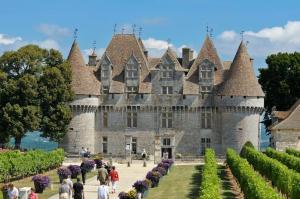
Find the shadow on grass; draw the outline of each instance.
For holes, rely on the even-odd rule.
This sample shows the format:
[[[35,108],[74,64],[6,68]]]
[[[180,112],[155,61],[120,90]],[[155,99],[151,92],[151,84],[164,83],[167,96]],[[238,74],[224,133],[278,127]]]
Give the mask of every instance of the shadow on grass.
[[[221,180],[221,185],[223,190],[222,194],[222,198],[225,199],[235,199],[237,194],[233,193],[232,189],[232,185],[230,181],[230,180],[226,174],[225,167],[226,166],[219,166],[218,169],[219,170],[218,173],[219,177]]]
[[[202,174],[202,170],[203,166],[197,165],[196,168],[196,172],[192,176],[191,189],[190,187],[189,193],[187,197],[189,199],[194,199],[199,198],[200,193],[200,189]]]

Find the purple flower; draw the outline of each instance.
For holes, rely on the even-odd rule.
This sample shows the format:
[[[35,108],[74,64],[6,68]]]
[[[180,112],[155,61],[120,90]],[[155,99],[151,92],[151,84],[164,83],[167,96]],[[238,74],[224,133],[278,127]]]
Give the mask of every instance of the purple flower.
[[[32,181],[41,189],[44,189],[49,186],[50,182],[50,180],[48,176],[38,175],[36,175],[32,177]]]
[[[161,177],[161,174],[159,172],[153,171],[151,171],[147,173],[146,178],[147,179],[151,181],[152,187],[153,187],[157,186]]]
[[[136,191],[140,193],[144,193],[148,188],[148,184],[147,182],[143,180],[143,181],[138,180],[138,181],[135,182],[133,186],[136,190]]]
[[[84,165],[83,166],[86,171],[90,171],[94,168],[95,164],[94,160],[86,160],[85,162],[84,160]]]
[[[118,196],[119,198],[120,199],[128,199],[129,197],[127,193],[125,192],[120,192]]]
[[[166,159],[168,160],[162,160],[162,163],[167,163],[172,166],[174,163],[175,162],[171,159]]]
[[[68,168],[71,172],[71,176],[74,178],[78,176],[81,172],[81,170],[80,166],[76,165],[69,165]]]
[[[158,166],[154,168],[153,167],[152,171],[157,171],[158,172],[163,176],[167,174],[167,170],[163,167]]]
[[[162,162],[158,164],[158,167],[163,167],[166,171],[172,166],[168,163],[164,163]]]
[[[61,178],[65,179],[69,177],[67,176],[71,176],[72,172],[71,174],[70,168],[69,170],[67,167],[60,167],[57,169],[57,173]]]

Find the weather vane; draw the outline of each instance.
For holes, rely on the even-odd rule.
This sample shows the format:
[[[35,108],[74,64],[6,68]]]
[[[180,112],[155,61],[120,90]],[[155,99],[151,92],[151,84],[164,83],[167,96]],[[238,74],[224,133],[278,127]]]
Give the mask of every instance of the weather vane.
[[[240,35],[241,33],[241,39],[243,42],[244,38],[244,35],[245,31],[241,31]]]
[[[206,29],[206,33],[209,34],[209,26],[207,24]]]
[[[135,34],[136,24],[134,24],[133,23],[132,28],[133,36]]]
[[[122,34],[124,34],[125,28],[126,27],[122,27]]]
[[[114,29],[113,30],[115,36],[116,32],[117,24],[114,24]]]
[[[139,38],[141,38],[141,36],[143,28],[141,26],[139,29]]]
[[[169,37],[167,40],[167,44],[169,48],[171,41],[171,40]]]
[[[78,35],[77,36],[78,32],[78,30],[79,29],[75,28],[73,35],[75,41],[77,39]]]
[[[212,39],[213,35],[213,28],[210,28],[209,33],[209,34]]]
[[[93,44],[93,52],[95,52],[96,48],[96,40],[94,40],[92,44]]]

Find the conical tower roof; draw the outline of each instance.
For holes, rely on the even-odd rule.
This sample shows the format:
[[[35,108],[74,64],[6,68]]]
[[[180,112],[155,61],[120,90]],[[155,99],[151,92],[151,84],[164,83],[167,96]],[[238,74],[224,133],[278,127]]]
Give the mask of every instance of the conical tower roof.
[[[245,45],[242,41],[235,56],[226,79],[219,87],[217,91],[218,95],[233,96],[264,96],[264,94],[258,81],[255,75],[250,58]]]
[[[206,59],[215,64],[215,76],[214,80],[215,82],[214,84],[216,85],[222,82],[223,80],[223,66],[221,61],[219,57],[216,49],[211,38],[207,35],[200,51],[198,55],[190,69],[187,75],[187,79],[193,79],[194,74],[195,75],[197,76],[199,73],[198,74],[199,65],[202,62]],[[198,78],[194,78],[197,79],[198,81]]]
[[[79,47],[76,41],[74,41],[71,48],[70,52],[68,56],[68,61],[69,61],[71,65],[72,75],[72,90],[73,90],[75,94],[82,95],[100,95],[100,82],[97,78],[96,75],[96,71],[95,67],[89,67],[85,65],[84,59],[81,52]]]

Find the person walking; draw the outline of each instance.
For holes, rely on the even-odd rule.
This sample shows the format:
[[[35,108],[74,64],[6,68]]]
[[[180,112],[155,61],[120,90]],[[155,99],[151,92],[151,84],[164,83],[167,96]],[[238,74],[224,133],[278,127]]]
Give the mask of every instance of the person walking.
[[[80,166],[82,178],[83,185],[85,185],[85,183],[87,171],[86,167],[84,163],[84,160],[83,160]]]
[[[97,190],[98,194],[96,195],[98,195],[98,199],[108,199],[109,197],[109,189],[107,185],[105,184],[100,184],[99,188],[98,186],[98,192]]]
[[[84,191],[83,193],[84,188],[82,182],[81,184],[80,178],[77,178],[77,182],[73,184],[74,195],[74,199],[84,199]]]
[[[83,146],[80,152],[80,155],[83,159],[85,152],[86,154],[86,151],[84,147]]]
[[[10,183],[8,186],[9,190],[8,188],[8,198],[11,199],[18,199],[19,195],[19,191],[18,190],[14,185],[15,184]]]
[[[35,189],[33,188],[31,188],[31,191],[28,197],[28,199],[38,199],[38,194],[35,193]]]
[[[99,168],[98,173],[97,180],[101,181],[100,182],[100,186],[102,184],[106,184],[107,186],[108,182],[109,174],[105,168],[104,167],[102,163],[100,170]]]
[[[71,176],[68,176],[66,180],[66,181],[70,188],[69,197],[70,199],[72,196],[73,182],[72,183]]]
[[[109,176],[110,174],[110,178],[112,183],[112,193],[116,193],[117,182],[119,181],[119,176],[117,171],[116,170],[115,166],[112,166],[112,171],[111,169]]]
[[[70,189],[69,185],[68,185],[66,180],[63,180],[63,183],[60,185],[59,190],[59,199],[69,199]]]

